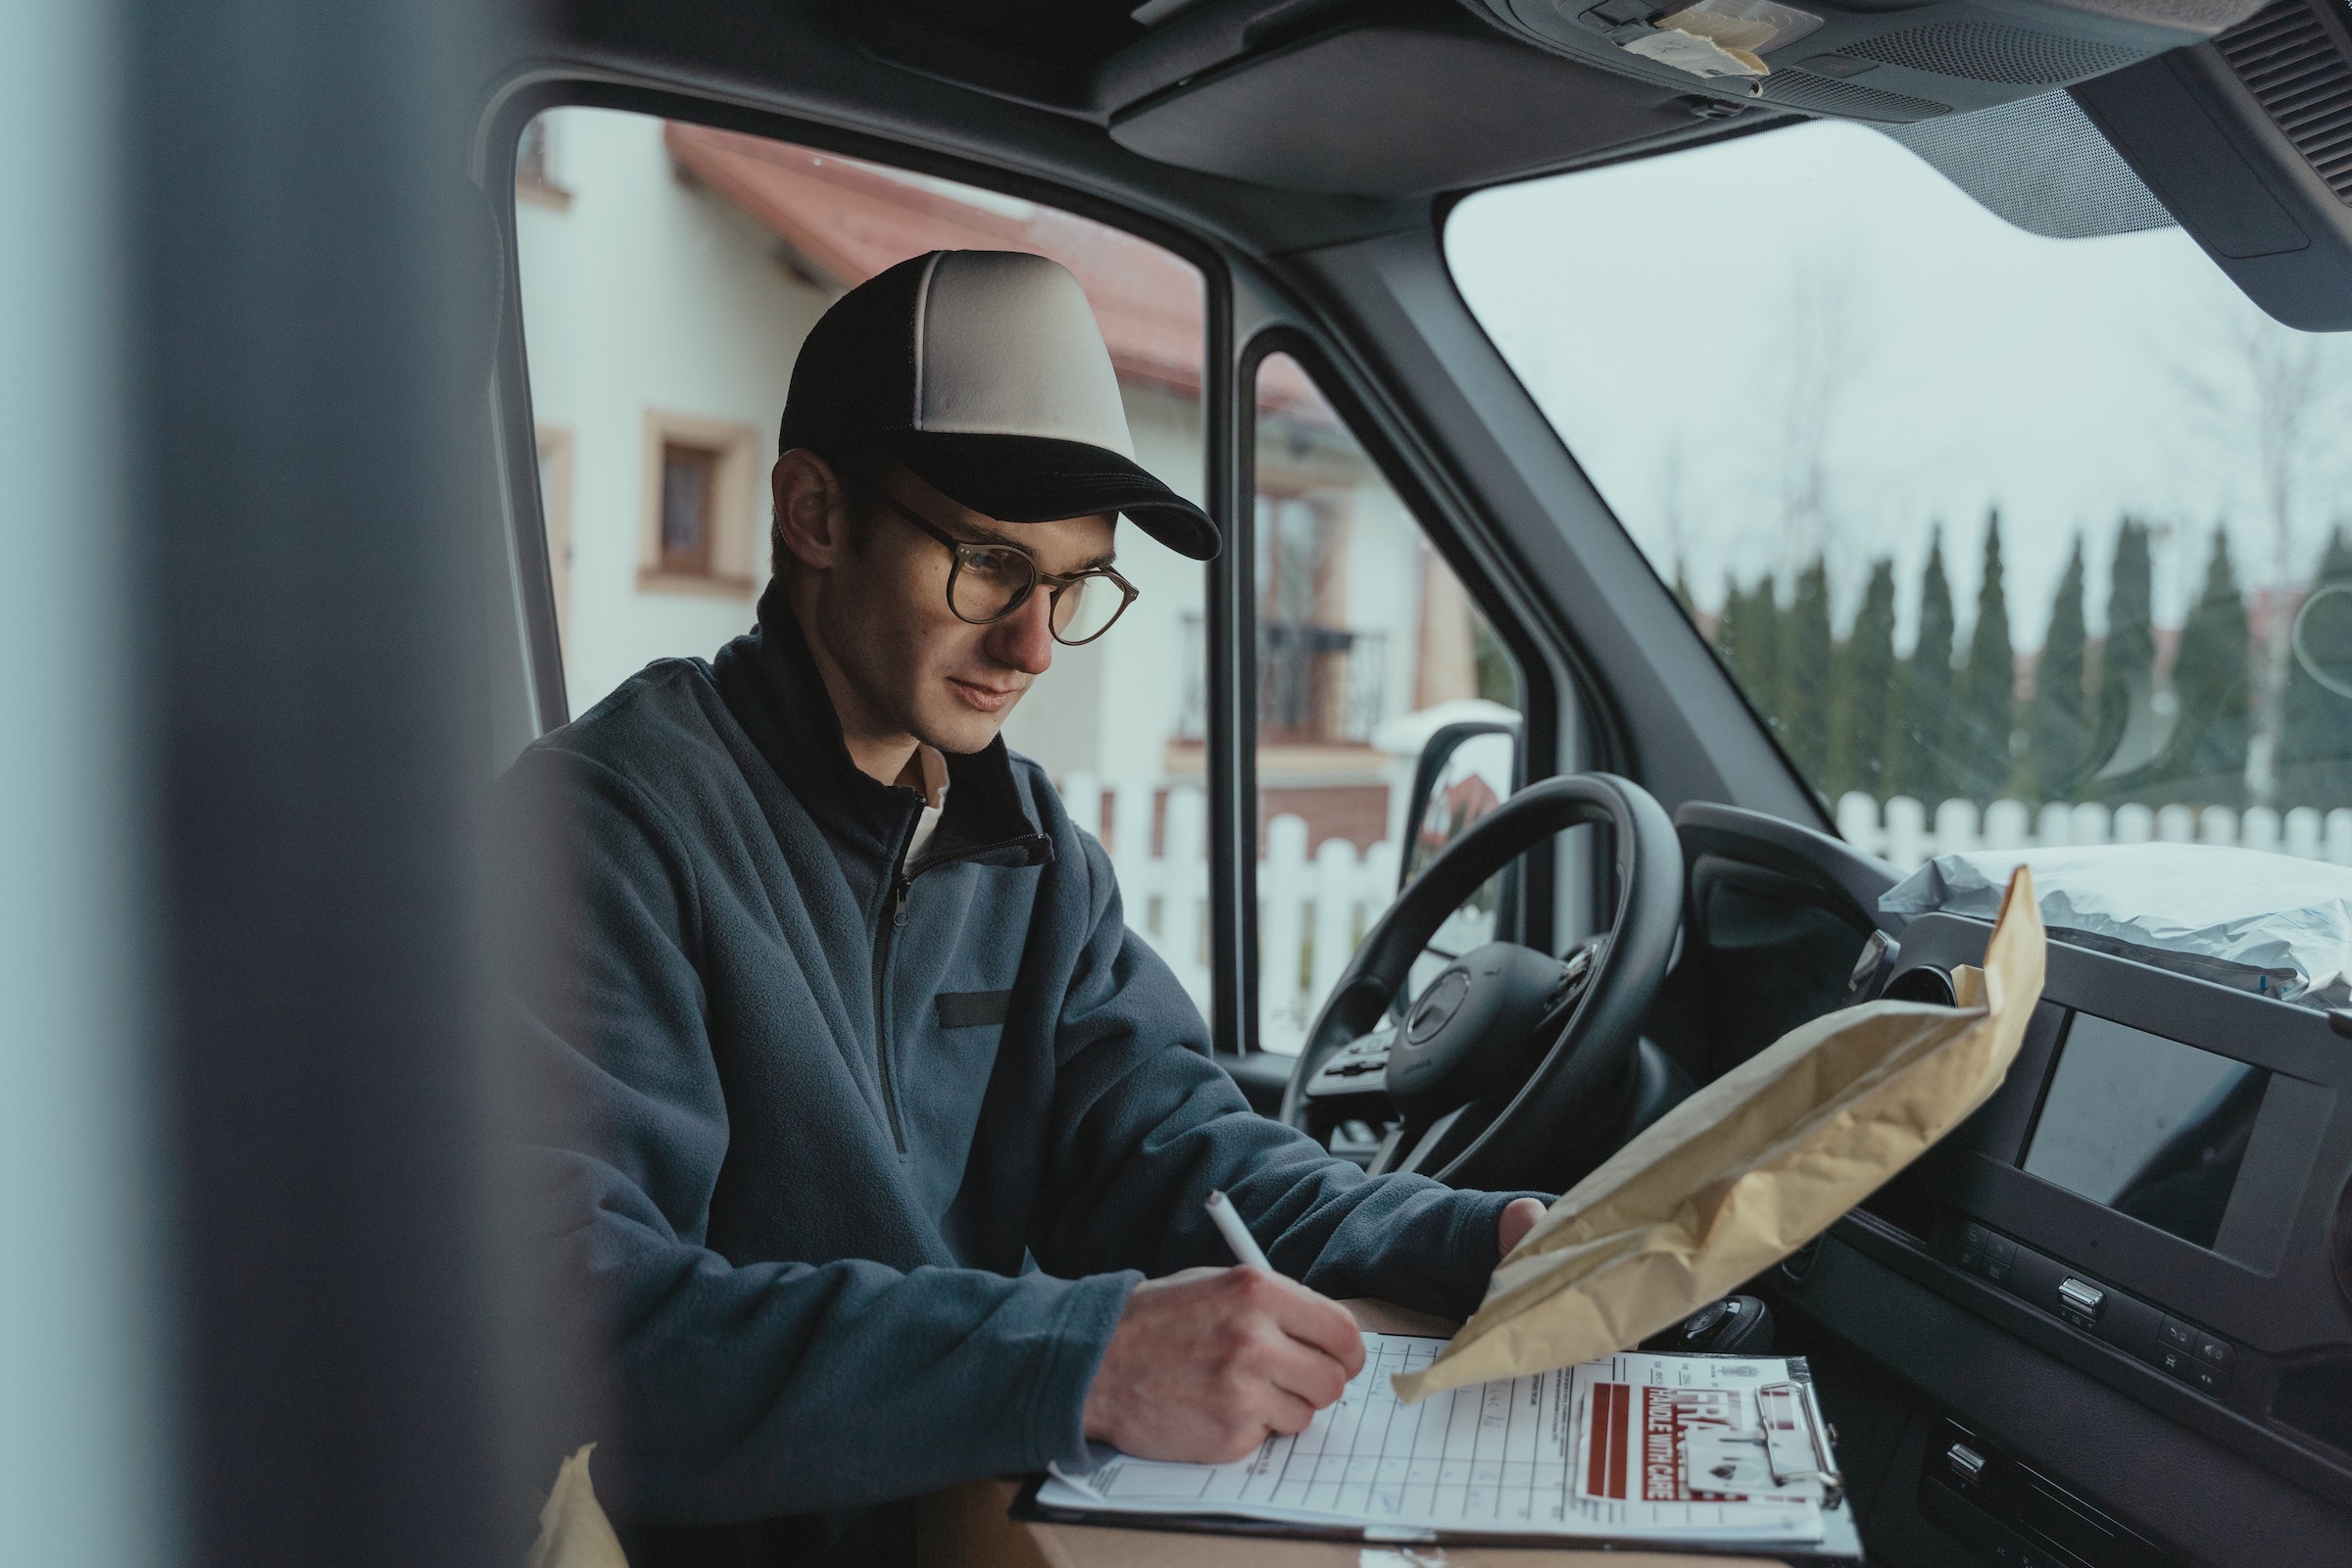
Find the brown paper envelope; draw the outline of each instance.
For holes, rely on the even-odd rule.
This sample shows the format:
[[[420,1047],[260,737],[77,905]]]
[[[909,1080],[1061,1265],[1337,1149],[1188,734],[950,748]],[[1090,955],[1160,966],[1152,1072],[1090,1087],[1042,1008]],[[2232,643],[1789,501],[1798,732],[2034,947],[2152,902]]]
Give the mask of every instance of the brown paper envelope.
[[[2046,940],[2028,870],[2021,866],[2013,876],[1981,971],[1965,967],[1955,977],[1959,1007],[1882,1001],[1831,1013],[1801,1026],[1678,1105],[1562,1197],[1495,1271],[1480,1310],[1430,1367],[1393,1380],[1398,1396],[1409,1401],[1459,1385],[1574,1365],[1626,1348],[1679,1320],[1794,1251],[1916,1158],[1988,1099],[2004,1078],[2042,989]]]
[[[616,1535],[595,1495],[589,1473],[589,1457],[596,1444],[585,1445],[562,1463],[555,1486],[540,1514],[541,1532],[524,1560],[524,1568],[629,1568]]]

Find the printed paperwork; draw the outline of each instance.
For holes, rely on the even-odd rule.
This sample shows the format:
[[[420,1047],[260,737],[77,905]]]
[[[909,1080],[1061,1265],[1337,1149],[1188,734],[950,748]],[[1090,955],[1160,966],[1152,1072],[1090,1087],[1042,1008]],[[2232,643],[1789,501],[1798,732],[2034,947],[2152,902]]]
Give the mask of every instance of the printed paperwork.
[[[1483,1305],[1438,1359],[1397,1379],[1397,1394],[1409,1401],[1459,1385],[1566,1367],[1640,1342],[1786,1257],[1906,1166],[1989,1098],[2013,1061],[2042,989],[2046,943],[2030,869],[2020,866],[2009,883],[1982,970],[1963,966],[1954,977],[1959,1007],[1883,1001],[1836,1011],[1803,1025],[1682,1102],[1562,1197],[1495,1271]]]
[[[1629,1354],[1467,1389],[1412,1406],[1396,1399],[1391,1377],[1429,1365],[1445,1340],[1365,1333],[1366,1364],[1340,1398],[1295,1437],[1270,1439],[1250,1458],[1219,1465],[1154,1462],[1119,1456],[1084,1478],[1049,1477],[1034,1498],[1046,1516],[1116,1523],[1120,1516],[1362,1536],[1366,1539],[1532,1538],[1740,1549],[1770,1545],[1839,1557],[1858,1553],[1802,1361],[1780,1358]]]

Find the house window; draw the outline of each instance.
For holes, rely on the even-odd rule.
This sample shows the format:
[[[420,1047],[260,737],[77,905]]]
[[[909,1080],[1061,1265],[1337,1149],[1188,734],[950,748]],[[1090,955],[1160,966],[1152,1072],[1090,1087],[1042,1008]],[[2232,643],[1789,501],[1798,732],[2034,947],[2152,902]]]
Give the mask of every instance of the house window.
[[[710,575],[711,568],[716,476],[722,455],[708,449],[666,441],[662,448],[661,505],[659,542],[660,569],[663,574]]]
[[[1386,666],[1381,635],[1348,628],[1345,601],[1348,492],[1336,488],[1301,494],[1260,493],[1256,499],[1257,572],[1261,591],[1259,629],[1259,717],[1261,744],[1363,744],[1382,715],[1380,686]]]
[[[764,470],[760,433],[749,424],[654,410],[646,416],[644,469],[645,476],[638,584],[641,591],[752,597],[765,566],[761,506]]]

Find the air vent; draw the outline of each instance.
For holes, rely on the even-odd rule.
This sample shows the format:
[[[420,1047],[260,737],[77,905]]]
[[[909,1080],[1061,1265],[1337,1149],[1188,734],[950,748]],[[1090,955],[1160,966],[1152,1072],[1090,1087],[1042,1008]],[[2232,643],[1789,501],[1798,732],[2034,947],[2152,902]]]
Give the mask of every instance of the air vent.
[[[1912,96],[1877,89],[1797,70],[1775,71],[1764,82],[1765,98],[1793,107],[1856,119],[1907,122],[1948,113],[1950,106]]]
[[[2298,0],[2265,13],[2216,38],[2216,47],[2273,121],[2339,199],[2352,205],[2352,67],[2327,24]]]
[[[1984,24],[1953,23],[1911,27],[1844,47],[1838,53],[1853,58],[1958,77],[2019,85],[2056,84],[2099,74],[2144,57],[2147,51]]]

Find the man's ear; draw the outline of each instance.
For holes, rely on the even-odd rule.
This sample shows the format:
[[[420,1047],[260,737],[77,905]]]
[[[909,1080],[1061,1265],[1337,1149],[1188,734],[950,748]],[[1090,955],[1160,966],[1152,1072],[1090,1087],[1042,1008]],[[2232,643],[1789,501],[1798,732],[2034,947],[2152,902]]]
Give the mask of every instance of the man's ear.
[[[774,529],[782,554],[812,569],[829,569],[848,554],[848,499],[839,476],[823,459],[809,450],[797,448],[781,454],[771,471],[771,490],[774,508]]]

